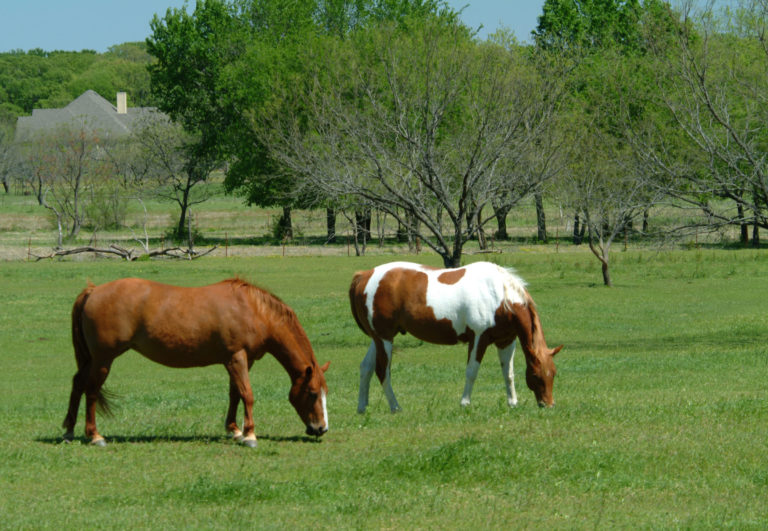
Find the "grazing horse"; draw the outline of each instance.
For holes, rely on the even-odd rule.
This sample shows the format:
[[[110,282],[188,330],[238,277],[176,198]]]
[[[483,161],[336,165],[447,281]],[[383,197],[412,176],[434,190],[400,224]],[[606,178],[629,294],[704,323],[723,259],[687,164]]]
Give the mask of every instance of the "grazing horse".
[[[358,412],[363,413],[368,405],[369,385],[374,369],[383,386],[390,408],[394,413],[400,409],[391,386],[390,373],[393,340],[397,333],[409,333],[425,342],[448,345],[466,342],[469,347],[465,386],[461,406],[469,405],[473,385],[486,349],[492,344],[497,347],[507,391],[507,401],[510,408],[517,405],[512,362],[516,337],[520,340],[527,366],[526,382],[541,407],[554,405],[552,391],[555,368],[553,357],[563,346],[552,349],[547,348],[536,308],[522,280],[508,270],[492,263],[480,262],[454,269],[438,269],[407,262],[393,262],[354,275],[349,292],[352,312],[358,326],[373,340],[360,367],[360,382]]]
[[[225,422],[227,431],[238,441],[250,447],[256,447],[253,413],[253,396],[248,373],[254,361],[270,352],[288,373],[292,382],[289,399],[307,428],[306,434],[320,436],[328,430],[326,402],[327,387],[324,375],[329,363],[319,367],[307,336],[292,309],[275,296],[240,279],[231,279],[203,287],[177,287],[137,278],[125,278],[97,286],[90,283],[78,296],[72,309],[72,337],[78,370],[74,376],[68,411],[63,424],[65,440],[72,440],[81,397],[86,396],[86,418],[85,433],[92,443],[101,446],[107,444],[96,428],[95,415],[97,407],[108,412],[108,402],[102,389],[114,359],[129,349],[135,350],[151,360],[170,367],[181,368],[223,364],[230,375],[229,407]],[[239,401],[244,403],[244,420],[242,433],[235,422]]]

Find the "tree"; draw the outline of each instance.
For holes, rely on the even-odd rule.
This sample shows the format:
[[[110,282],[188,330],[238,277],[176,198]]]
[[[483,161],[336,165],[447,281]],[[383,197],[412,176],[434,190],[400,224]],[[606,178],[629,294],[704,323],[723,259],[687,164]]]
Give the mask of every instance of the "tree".
[[[546,0],[535,35],[539,47],[549,53],[573,55],[579,64],[572,73],[569,111],[562,120],[569,123],[572,149],[569,155],[568,172],[564,173],[559,185],[563,201],[574,209],[574,243],[580,243],[585,231],[590,249],[601,264],[604,284],[610,286],[610,248],[617,235],[627,232],[638,214],[647,215],[648,209],[660,200],[657,183],[651,179],[659,173],[650,170],[634,147],[636,136],[658,117],[651,102],[654,85],[650,50],[674,33],[668,5],[658,0]]]
[[[130,175],[137,184],[141,184],[162,199],[176,203],[179,208],[179,216],[174,233],[177,239],[181,240],[187,238],[190,228],[187,224],[189,209],[196,204],[206,201],[210,196],[204,185],[214,166],[200,166],[206,162],[213,164],[212,160],[201,158],[190,158],[191,146],[196,146],[199,140],[184,130],[179,124],[170,121],[161,115],[151,117],[137,126],[131,138],[138,149],[132,152],[132,157],[123,160],[123,174]]]
[[[323,197],[353,195],[390,214],[442,257],[446,266],[459,266],[463,246],[488,220],[481,213],[516,174],[510,170],[520,161],[532,136],[541,126],[558,99],[550,84],[559,82],[557,76],[538,75],[523,52],[515,53],[493,44],[478,44],[471,39],[469,31],[449,18],[432,17],[411,20],[407,30],[390,23],[354,35],[347,41],[325,40],[308,60],[317,70],[302,91],[285,89],[275,97],[280,107],[259,117],[256,127],[273,155],[285,167],[302,177],[302,189]],[[443,234],[443,218],[451,223],[450,237]]]
[[[768,4],[765,0],[741,1],[739,10],[715,12],[710,4],[698,16],[690,4],[683,12],[679,25],[677,53],[659,53],[658,100],[682,135],[669,135],[662,126],[639,142],[650,166],[665,176],[666,191],[684,205],[692,206],[704,213],[704,220],[699,225],[715,228],[727,225],[741,225],[742,241],[747,241],[747,225],[753,226],[753,245],[759,246],[759,228],[768,228],[768,163],[765,155],[768,138],[765,127],[768,115],[765,103],[768,93],[764,70],[768,65],[768,48],[765,37],[768,26]]]
[[[150,24],[152,35],[147,41],[148,52],[157,59],[149,68],[151,89],[160,110],[167,114],[189,134],[184,144],[186,162],[183,172],[186,177],[177,183],[173,194],[183,211],[176,233],[178,239],[185,235],[185,207],[188,203],[188,193],[195,184],[206,180],[211,170],[221,164],[223,137],[229,129],[229,120],[236,115],[235,111],[223,108],[224,100],[219,95],[219,82],[227,65],[242,54],[244,43],[242,30],[235,7],[220,0],[201,0],[191,15],[185,9],[168,9],[164,18],[155,16]],[[168,174],[180,175],[176,170]]]
[[[94,192],[105,180],[110,173],[109,165],[102,155],[101,150],[102,141],[84,123],[80,129],[61,129],[37,137],[24,147],[25,158],[28,173],[36,176],[38,199],[40,204],[51,211],[56,218],[58,230],[58,245],[62,245],[65,230],[69,239],[77,237],[87,218],[87,205],[93,201]]]
[[[2,182],[3,188],[6,194],[10,191],[10,182],[12,171],[16,164],[17,157],[15,156],[15,152],[13,144],[13,129],[11,125],[0,116],[0,182]]]

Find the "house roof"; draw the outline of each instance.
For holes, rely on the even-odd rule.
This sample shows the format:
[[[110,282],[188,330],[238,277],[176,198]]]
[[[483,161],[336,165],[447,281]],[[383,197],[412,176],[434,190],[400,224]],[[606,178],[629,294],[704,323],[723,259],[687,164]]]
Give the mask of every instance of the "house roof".
[[[117,113],[117,107],[92,90],[88,90],[63,108],[55,109],[33,109],[32,116],[18,117],[16,131],[16,141],[24,141],[31,140],[36,134],[52,131],[58,128],[72,128],[79,129],[84,126],[88,130],[114,138],[124,137],[130,134],[132,129],[139,119],[157,111],[154,107],[128,107],[125,114]]]

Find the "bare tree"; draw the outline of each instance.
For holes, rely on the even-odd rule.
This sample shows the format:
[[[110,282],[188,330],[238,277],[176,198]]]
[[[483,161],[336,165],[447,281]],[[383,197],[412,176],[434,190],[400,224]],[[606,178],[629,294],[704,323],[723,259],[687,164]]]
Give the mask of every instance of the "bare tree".
[[[747,225],[753,226],[753,244],[759,244],[758,228],[768,228],[768,158],[765,148],[767,137],[765,125],[768,121],[768,84],[764,73],[768,63],[768,45],[766,41],[768,26],[768,0],[739,1],[740,8],[717,13],[709,1],[701,12],[695,10],[696,3],[689,1],[684,6],[676,52],[659,55],[658,95],[662,106],[669,112],[672,122],[682,134],[669,134],[669,128],[660,127],[634,139],[649,166],[665,176],[663,184],[667,192],[681,204],[698,209],[705,214],[702,223],[713,229],[727,225],[741,225],[742,241],[747,241]]]
[[[459,266],[463,246],[492,216],[482,217],[483,209],[495,199],[518,200],[520,193],[504,194],[532,184],[516,180],[522,173],[515,170],[558,101],[557,76],[541,75],[523,50],[472,42],[464,28],[431,21],[406,33],[395,27],[385,27],[350,40],[330,51],[327,46],[313,59],[319,68],[308,88],[282,109],[262,119],[257,127],[278,161],[302,178],[303,186],[325,197],[353,195],[389,214],[442,257],[446,267]],[[289,102],[293,85],[278,97]],[[451,227],[445,235],[443,220]]]
[[[18,159],[15,153],[13,142],[13,131],[11,127],[4,123],[0,122],[0,179],[5,193],[9,193],[12,172],[16,168]]]
[[[93,198],[94,188],[106,179],[110,171],[109,165],[104,157],[100,138],[83,123],[79,129],[63,128],[37,136],[24,147],[26,166],[26,173],[33,176],[39,203],[51,211],[57,220],[58,232],[58,245],[62,244],[65,231],[70,239],[78,235],[87,217],[87,206]]]
[[[136,127],[132,137],[138,148],[131,157],[123,159],[122,166],[134,181],[153,188],[155,194],[162,199],[174,202],[179,206],[180,212],[175,233],[178,240],[188,236],[190,227],[186,226],[189,208],[210,198],[210,192],[204,185],[210,174],[215,168],[216,163],[205,158],[195,156],[190,149],[196,145],[189,133],[185,132],[181,126],[158,114],[150,117]]]

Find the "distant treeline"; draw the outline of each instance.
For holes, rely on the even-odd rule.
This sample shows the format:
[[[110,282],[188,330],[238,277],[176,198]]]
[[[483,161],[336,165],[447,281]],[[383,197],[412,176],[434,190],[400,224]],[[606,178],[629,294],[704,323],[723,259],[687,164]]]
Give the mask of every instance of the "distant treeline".
[[[0,54],[0,121],[13,125],[18,116],[31,114],[33,108],[52,108],[63,107],[88,89],[94,90],[110,101],[114,101],[116,91],[128,91],[130,106],[145,106],[152,105],[149,87],[149,76],[146,65],[152,61],[144,42],[132,42],[113,46],[104,54],[89,50],[74,52],[69,51],[19,50]]]

